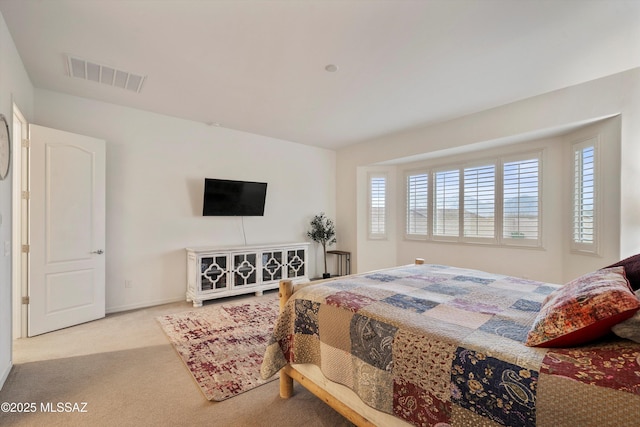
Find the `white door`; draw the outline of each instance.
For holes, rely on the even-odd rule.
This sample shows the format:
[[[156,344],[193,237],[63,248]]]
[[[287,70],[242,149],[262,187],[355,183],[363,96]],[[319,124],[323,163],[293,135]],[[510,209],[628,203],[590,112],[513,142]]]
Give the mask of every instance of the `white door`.
[[[105,309],[105,141],[30,124],[30,229],[29,308],[28,335],[32,336],[104,317]]]

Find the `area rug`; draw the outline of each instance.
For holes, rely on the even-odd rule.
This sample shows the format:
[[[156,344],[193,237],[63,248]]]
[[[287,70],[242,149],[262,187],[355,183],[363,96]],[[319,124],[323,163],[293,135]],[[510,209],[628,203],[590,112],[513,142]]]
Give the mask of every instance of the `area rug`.
[[[207,306],[183,313],[162,316],[157,319],[166,334],[208,400],[221,401],[252,389],[277,378],[277,375],[265,381],[260,377],[260,369],[264,353],[279,310],[277,295],[247,300],[242,302]]]

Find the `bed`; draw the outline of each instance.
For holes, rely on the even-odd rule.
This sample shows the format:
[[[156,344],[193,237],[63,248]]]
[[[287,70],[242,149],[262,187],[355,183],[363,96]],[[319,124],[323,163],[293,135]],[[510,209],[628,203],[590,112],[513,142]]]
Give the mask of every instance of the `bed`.
[[[356,425],[401,426],[640,426],[640,343],[610,334],[611,323],[630,322],[640,303],[627,281],[628,295],[614,294],[617,313],[597,311],[597,316],[615,318],[603,328],[587,328],[564,336],[585,340],[585,330],[588,343],[576,345],[566,341],[547,340],[552,346],[529,343],[534,330],[551,317],[548,308],[568,286],[556,285],[455,267],[425,264],[418,259],[416,264],[300,285],[295,290],[290,282],[282,281],[280,289],[281,312],[265,354],[261,374],[265,379],[280,372],[280,395],[285,398],[292,395],[294,379],[322,399]],[[544,312],[548,319],[539,320]]]

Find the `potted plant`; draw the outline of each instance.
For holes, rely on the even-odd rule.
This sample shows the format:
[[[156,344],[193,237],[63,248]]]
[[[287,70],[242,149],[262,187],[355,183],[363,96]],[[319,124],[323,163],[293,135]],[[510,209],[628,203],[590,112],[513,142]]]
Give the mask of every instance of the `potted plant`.
[[[319,214],[314,216],[310,224],[311,226],[311,230],[307,232],[307,236],[314,241],[319,243],[322,245],[324,254],[324,271],[323,278],[328,278],[330,275],[327,270],[327,245],[331,245],[337,242],[335,235],[335,227],[333,221],[326,217],[324,213]]]

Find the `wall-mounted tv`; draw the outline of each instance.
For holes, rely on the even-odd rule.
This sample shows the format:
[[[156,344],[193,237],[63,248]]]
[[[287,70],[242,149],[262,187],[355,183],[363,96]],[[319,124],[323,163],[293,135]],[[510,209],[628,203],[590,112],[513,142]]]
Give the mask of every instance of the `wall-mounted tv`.
[[[203,208],[203,216],[263,216],[266,196],[267,183],[215,179],[205,178]]]

